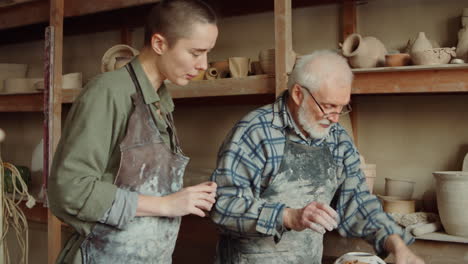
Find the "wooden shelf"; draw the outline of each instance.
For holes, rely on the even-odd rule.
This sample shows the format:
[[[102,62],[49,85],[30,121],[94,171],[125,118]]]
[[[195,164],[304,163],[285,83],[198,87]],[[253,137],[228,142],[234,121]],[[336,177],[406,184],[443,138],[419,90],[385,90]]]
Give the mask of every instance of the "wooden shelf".
[[[38,112],[43,111],[43,93],[32,93],[30,94],[18,94],[0,95],[0,112]],[[62,92],[62,103],[72,103],[82,90],[83,89],[63,89]]]
[[[417,93],[468,92],[468,64],[462,64],[458,65],[422,66],[387,67],[367,69],[354,69],[355,79],[353,83],[352,94],[390,94]]]
[[[169,83],[166,84],[173,98],[191,98],[206,97],[223,96],[244,95],[275,94],[275,80],[274,76],[262,75],[256,75],[243,78],[231,78],[211,80],[193,81],[185,86],[179,86]]]

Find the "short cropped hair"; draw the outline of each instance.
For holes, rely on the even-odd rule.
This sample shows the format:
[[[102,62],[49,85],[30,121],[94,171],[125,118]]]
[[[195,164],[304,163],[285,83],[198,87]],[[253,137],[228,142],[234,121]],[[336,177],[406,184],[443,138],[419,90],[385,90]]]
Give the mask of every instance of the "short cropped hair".
[[[174,45],[180,38],[189,36],[193,23],[200,23],[217,24],[217,16],[213,9],[206,3],[200,0],[161,0],[149,13],[145,25],[145,29],[144,46],[151,45],[151,39],[153,35],[157,33],[165,37],[168,42],[169,46]]]

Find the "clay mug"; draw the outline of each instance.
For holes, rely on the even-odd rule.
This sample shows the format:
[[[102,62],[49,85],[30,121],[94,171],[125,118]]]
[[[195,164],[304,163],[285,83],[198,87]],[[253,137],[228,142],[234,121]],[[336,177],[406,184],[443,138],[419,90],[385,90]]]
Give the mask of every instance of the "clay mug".
[[[249,65],[250,59],[246,57],[233,57],[229,58],[229,69],[231,73],[231,77],[236,78],[245,77],[248,75],[249,69]]]

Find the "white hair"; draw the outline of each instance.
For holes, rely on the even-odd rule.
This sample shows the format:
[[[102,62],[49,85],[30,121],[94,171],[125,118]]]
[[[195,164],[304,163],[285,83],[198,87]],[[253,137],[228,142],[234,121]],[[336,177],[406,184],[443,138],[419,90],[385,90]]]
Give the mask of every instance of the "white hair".
[[[351,85],[353,78],[353,74],[345,58],[335,52],[328,50],[319,50],[307,55],[301,56],[297,61],[294,68],[289,77],[288,84],[289,92],[296,83],[302,86],[308,87],[311,93],[319,89],[325,81],[332,79],[338,82],[342,82]]]

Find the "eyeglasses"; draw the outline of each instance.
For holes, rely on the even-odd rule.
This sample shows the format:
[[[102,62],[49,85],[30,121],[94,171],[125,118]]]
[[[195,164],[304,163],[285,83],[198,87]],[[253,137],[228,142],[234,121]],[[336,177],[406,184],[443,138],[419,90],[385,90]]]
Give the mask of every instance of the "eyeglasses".
[[[336,112],[326,113],[320,104],[311,93],[307,87],[300,85],[299,86],[307,92],[312,98],[321,111],[323,115],[323,119],[324,117],[325,119],[335,115],[342,116],[351,112],[352,110],[351,105],[349,104],[345,105],[340,112]]]

